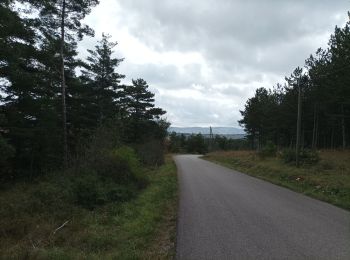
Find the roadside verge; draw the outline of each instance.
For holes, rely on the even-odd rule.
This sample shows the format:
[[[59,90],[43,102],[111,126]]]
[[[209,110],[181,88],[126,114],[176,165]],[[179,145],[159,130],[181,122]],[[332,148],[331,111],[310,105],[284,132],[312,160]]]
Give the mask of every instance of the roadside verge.
[[[320,162],[314,165],[304,165],[303,167],[297,168],[293,165],[284,164],[280,159],[275,157],[261,159],[254,151],[227,151],[225,152],[212,152],[201,158],[227,167],[270,182],[279,185],[340,207],[345,209],[350,210],[350,163],[348,159],[349,151],[320,151]]]

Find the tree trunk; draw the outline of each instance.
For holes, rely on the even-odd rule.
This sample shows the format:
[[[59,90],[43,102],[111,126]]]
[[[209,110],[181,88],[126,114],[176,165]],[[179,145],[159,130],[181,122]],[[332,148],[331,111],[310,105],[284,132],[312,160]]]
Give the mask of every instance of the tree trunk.
[[[332,124],[331,135],[331,142],[330,146],[332,147],[330,147],[333,151],[334,147],[334,124]]]
[[[317,149],[319,141],[319,116],[317,113],[316,119],[316,123],[315,138],[315,149]]]
[[[342,129],[342,148],[345,149],[346,147],[346,136],[345,121],[344,106],[344,104],[342,104],[341,107],[342,117],[341,121]]]
[[[253,129],[253,133],[251,139],[251,149],[254,150],[255,150],[255,134]]]
[[[296,145],[296,166],[299,167],[299,162],[300,148],[301,130],[301,124],[302,102],[301,87],[300,83],[300,79],[298,79],[298,105],[297,122],[297,128]]]
[[[61,65],[61,84],[62,106],[62,115],[63,137],[63,165],[64,169],[66,169],[68,165],[68,152],[67,131],[67,122],[66,115],[67,111],[66,106],[66,95],[65,70],[64,55],[65,33],[65,22],[66,4],[66,0],[62,0],[61,25],[61,37],[60,41],[61,45],[60,47]]]
[[[317,112],[317,107],[315,103],[314,108],[314,112],[313,127],[312,143],[312,148],[313,150],[316,149],[316,138],[317,132],[316,134],[317,130],[317,114],[316,116]]]
[[[301,136],[300,145],[301,149],[304,149],[305,145],[305,130],[304,126],[302,127]]]

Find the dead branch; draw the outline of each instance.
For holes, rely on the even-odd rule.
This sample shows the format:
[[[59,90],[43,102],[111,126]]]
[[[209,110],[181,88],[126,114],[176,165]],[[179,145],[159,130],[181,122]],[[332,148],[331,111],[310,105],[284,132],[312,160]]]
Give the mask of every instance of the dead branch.
[[[52,235],[56,235],[54,234],[61,229],[70,222],[69,221],[68,219],[66,222],[65,222],[60,226],[53,231]]]

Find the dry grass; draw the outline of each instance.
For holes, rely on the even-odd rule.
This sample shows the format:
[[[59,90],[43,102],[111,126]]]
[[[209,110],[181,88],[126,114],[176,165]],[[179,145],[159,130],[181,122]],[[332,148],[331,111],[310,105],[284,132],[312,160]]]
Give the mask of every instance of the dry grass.
[[[350,209],[350,151],[339,151],[323,150],[319,152],[320,160],[317,164],[305,166],[297,168],[293,165],[284,164],[281,159],[277,157],[261,159],[254,151],[238,151],[216,152],[208,154],[204,158],[224,165],[248,174],[294,190],[328,202],[346,209]]]

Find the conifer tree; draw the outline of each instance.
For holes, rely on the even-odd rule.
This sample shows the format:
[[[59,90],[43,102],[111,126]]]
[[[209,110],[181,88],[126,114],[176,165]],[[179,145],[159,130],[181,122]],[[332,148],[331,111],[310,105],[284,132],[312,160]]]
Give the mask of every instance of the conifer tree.
[[[64,168],[67,168],[68,158],[67,120],[66,88],[66,77],[65,73],[66,67],[66,59],[65,54],[67,48],[74,48],[76,45],[76,41],[82,40],[85,35],[93,36],[93,31],[89,26],[81,24],[81,22],[86,15],[90,13],[91,7],[95,6],[100,2],[97,0],[53,0],[49,1],[35,0],[27,0],[39,11],[40,19],[40,25],[39,27],[43,37],[47,40],[56,42],[57,52],[60,57],[60,81],[61,89],[62,111],[62,118],[63,164]]]
[[[91,102],[95,107],[98,112],[97,120],[101,125],[105,120],[116,116],[116,114],[120,108],[118,102],[122,94],[122,88],[120,85],[120,80],[124,78],[125,76],[116,72],[116,69],[123,60],[121,59],[112,57],[113,53],[113,49],[118,43],[110,41],[111,36],[103,34],[102,39],[99,44],[95,46],[95,50],[87,50],[91,54],[87,59],[87,63],[83,72],[82,79],[92,90],[92,96]]]

